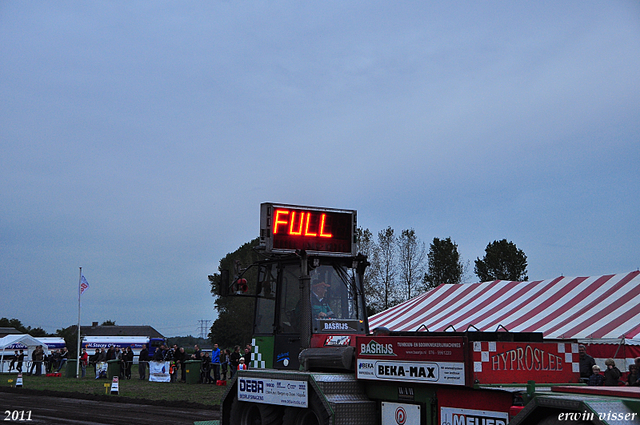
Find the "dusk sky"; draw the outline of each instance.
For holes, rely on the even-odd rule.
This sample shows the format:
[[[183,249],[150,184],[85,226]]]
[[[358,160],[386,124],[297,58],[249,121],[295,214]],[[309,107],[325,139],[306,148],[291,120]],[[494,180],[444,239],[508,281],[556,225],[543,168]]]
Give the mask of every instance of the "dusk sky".
[[[82,297],[82,325],[114,319],[118,325],[151,325],[166,336],[199,334],[199,321],[216,319],[207,275],[216,272],[220,258],[259,235],[259,203],[272,202],[358,210],[359,225],[376,233],[390,225],[397,232],[412,227],[424,243],[450,236],[471,266],[465,282],[476,282],[472,263],[493,240],[511,240],[527,254],[529,280],[630,272],[640,267],[640,5],[639,1],[490,1],[486,2],[268,1],[0,1],[0,315],[51,332],[76,323],[79,266],[91,286]]]

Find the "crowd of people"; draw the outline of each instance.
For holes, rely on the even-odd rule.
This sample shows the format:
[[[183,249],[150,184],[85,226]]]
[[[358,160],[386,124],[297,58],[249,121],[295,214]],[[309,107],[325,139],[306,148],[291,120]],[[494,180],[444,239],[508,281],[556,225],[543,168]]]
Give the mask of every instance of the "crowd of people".
[[[218,344],[214,344],[213,348],[210,353],[206,351],[202,351],[198,345],[195,345],[193,354],[187,355],[183,347],[179,347],[175,344],[171,347],[163,345],[157,349],[151,359],[145,358],[141,351],[139,365],[150,360],[157,361],[168,361],[171,365],[171,382],[186,382],[186,361],[191,360],[200,360],[200,382],[205,383],[215,383],[233,378],[237,370],[247,370],[250,363],[252,347],[251,344],[247,344],[242,352],[240,346],[236,345],[232,351],[229,349],[220,349]],[[140,374],[140,379],[146,379],[145,372],[145,365],[139,368]]]
[[[580,343],[579,348],[580,372],[580,377],[582,382],[590,386],[617,386],[621,385],[634,386],[640,386],[640,357],[634,359],[634,364],[630,364],[628,368],[628,375],[623,379],[623,374],[616,365],[615,360],[611,358],[605,359],[605,370],[602,374],[601,368],[596,364],[595,359],[586,352],[586,347]]]

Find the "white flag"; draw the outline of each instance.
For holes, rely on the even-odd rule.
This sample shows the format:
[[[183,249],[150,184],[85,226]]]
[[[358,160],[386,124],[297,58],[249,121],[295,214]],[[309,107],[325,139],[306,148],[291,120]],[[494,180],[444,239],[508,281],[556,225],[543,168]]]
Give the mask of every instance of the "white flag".
[[[89,288],[89,286],[88,282],[84,276],[85,275],[81,275],[80,290],[81,294],[83,294],[85,290]]]

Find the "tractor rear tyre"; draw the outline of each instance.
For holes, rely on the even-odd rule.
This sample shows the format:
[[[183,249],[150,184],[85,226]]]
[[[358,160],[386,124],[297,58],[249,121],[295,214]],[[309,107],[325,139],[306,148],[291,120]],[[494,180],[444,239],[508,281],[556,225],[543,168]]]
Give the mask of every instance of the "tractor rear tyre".
[[[314,393],[309,396],[309,408],[302,408],[288,407],[284,409],[284,415],[282,425],[331,425],[331,419],[330,415],[326,410],[317,395]]]
[[[282,409],[278,406],[258,403],[240,402],[235,398],[231,406],[230,419],[231,424],[236,425],[282,425]]]

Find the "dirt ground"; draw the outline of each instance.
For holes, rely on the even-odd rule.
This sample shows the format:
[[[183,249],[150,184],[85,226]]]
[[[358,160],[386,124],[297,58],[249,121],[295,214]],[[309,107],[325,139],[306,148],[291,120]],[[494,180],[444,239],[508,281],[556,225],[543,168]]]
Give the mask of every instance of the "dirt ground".
[[[175,424],[193,425],[197,421],[210,421],[219,419],[220,413],[216,410],[150,405],[125,402],[111,402],[95,400],[88,400],[65,397],[58,397],[14,390],[0,392],[0,410],[2,423],[22,423],[26,425],[72,424],[95,425],[114,425],[125,424],[146,425]]]

